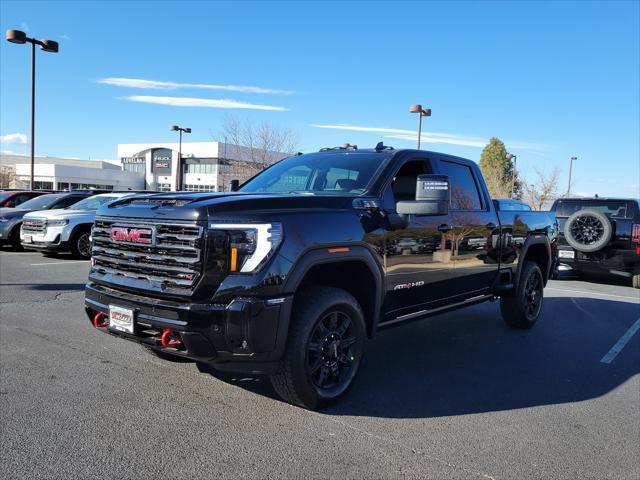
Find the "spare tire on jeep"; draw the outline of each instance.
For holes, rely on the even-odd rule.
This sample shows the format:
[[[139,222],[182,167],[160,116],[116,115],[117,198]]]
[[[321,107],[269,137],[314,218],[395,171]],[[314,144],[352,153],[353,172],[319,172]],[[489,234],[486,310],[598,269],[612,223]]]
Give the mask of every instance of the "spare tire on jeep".
[[[564,233],[567,243],[576,250],[581,252],[588,253],[597,252],[606,246],[612,238],[613,228],[611,222],[606,215],[594,210],[580,210],[571,215],[566,221],[564,228]]]

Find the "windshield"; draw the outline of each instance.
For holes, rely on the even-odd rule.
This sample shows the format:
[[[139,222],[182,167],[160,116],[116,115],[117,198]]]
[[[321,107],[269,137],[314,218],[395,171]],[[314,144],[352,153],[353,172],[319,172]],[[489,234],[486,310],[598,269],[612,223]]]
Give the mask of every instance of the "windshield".
[[[595,210],[606,215],[607,217],[618,218],[632,218],[632,210],[629,206],[627,201],[605,200],[561,200],[557,202],[556,211],[557,217],[568,217],[577,211],[586,209],[591,210]]]
[[[72,205],[67,208],[74,210],[97,210],[101,205],[105,203],[113,200],[119,197],[114,196],[108,196],[96,195],[98,196],[89,197],[82,200]]]
[[[63,194],[45,194],[47,195],[42,195],[27,201],[19,205],[19,209],[38,210],[47,209],[55,202],[65,195]]]
[[[279,162],[257,175],[240,188],[241,192],[257,193],[261,192],[282,193],[306,193],[324,195],[348,195],[355,196],[364,193],[373,179],[378,168],[385,163],[389,156],[381,153],[359,153],[339,154],[326,152],[326,154],[313,154],[290,157]]]

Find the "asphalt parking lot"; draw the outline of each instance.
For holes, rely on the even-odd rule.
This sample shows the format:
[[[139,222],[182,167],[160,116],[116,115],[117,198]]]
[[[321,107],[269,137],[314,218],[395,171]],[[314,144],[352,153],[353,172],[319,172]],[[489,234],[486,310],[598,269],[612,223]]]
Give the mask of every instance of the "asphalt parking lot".
[[[640,318],[640,292],[626,285],[574,280],[553,281],[547,286],[543,318],[531,332],[513,331],[503,326],[497,303],[488,303],[384,332],[368,344],[363,368],[350,394],[340,404],[317,414],[278,401],[266,379],[217,375],[193,363],[166,362],[153,357],[135,344],[95,332],[83,314],[83,288],[89,262],[6,251],[0,252],[0,442],[0,465],[4,478],[301,478],[305,477],[444,478],[640,478],[640,331],[624,342],[619,340]]]

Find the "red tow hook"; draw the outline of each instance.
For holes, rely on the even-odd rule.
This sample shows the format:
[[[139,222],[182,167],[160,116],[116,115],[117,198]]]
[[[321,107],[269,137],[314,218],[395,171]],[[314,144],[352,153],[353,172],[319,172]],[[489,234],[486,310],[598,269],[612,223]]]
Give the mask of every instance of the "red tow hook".
[[[109,320],[103,320],[104,316],[106,315],[102,312],[98,312],[93,318],[92,324],[93,322],[94,327],[98,328],[102,328],[107,327],[110,325]]]
[[[180,346],[183,342],[179,339],[171,337],[172,333],[170,329],[167,329],[163,331],[161,338],[161,345],[166,348],[174,348]]]

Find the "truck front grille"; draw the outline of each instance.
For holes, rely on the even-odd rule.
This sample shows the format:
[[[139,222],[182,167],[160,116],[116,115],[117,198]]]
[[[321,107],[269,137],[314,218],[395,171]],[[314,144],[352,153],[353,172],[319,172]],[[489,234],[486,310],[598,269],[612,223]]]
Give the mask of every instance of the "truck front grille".
[[[97,218],[92,231],[92,252],[93,262],[92,273],[108,276],[111,282],[127,284],[127,279],[143,280],[146,287],[153,290],[169,291],[186,294],[192,291],[202,273],[202,265],[204,242],[203,227],[194,223],[158,223],[154,222]]]
[[[28,219],[23,221],[22,228],[23,232],[30,234],[41,234],[46,232],[47,226],[47,219]]]

